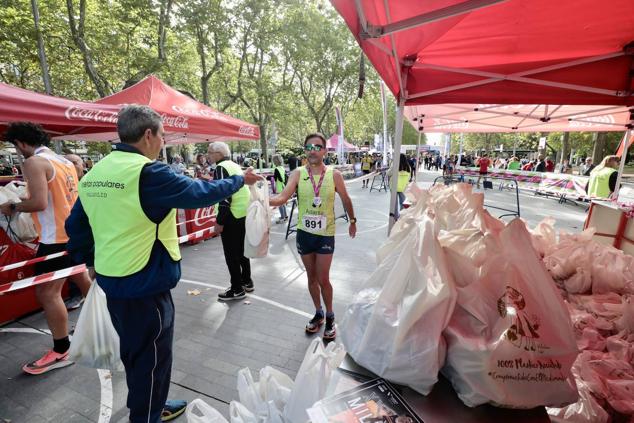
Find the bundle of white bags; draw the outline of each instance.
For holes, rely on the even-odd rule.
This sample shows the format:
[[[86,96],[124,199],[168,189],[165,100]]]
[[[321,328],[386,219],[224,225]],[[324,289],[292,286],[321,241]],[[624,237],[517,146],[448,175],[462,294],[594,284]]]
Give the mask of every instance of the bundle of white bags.
[[[424,394],[431,390],[441,370],[450,380],[462,401],[469,406],[476,406],[487,402],[512,408],[531,408],[536,406],[568,404],[577,400],[577,392],[570,369],[578,353],[569,315],[557,288],[532,247],[530,235],[521,221],[517,220],[507,225],[489,215],[483,208],[483,195],[472,193],[469,185],[458,184],[447,187],[438,185],[425,192],[412,187],[416,205],[402,213],[388,240],[377,254],[379,266],[350,304],[340,326],[341,337],[351,356],[360,364],[391,381],[407,385]]]
[[[268,183],[260,182],[253,185],[249,186],[250,194],[250,202],[247,211],[245,223],[246,232],[244,244],[244,256],[248,258],[258,258],[265,257],[268,253],[270,224],[271,224],[270,208],[268,204],[269,200],[269,192]]]
[[[554,220],[548,219],[538,225],[533,232],[536,247],[543,257],[543,261],[554,280],[564,288],[566,292],[574,294],[602,294],[607,293],[634,294],[634,256],[629,255],[611,246],[601,244],[593,240],[594,228],[590,228],[579,234],[572,235],[561,231],[557,240],[553,226]]]
[[[533,232],[534,243],[541,254],[545,265],[563,294],[571,316],[578,348],[582,351],[572,368],[580,394],[579,401],[566,407],[547,409],[553,422],[594,423],[606,423],[610,421],[625,421],[634,415],[634,297],[634,258],[612,247],[592,240],[594,229],[589,229],[580,234],[572,235],[562,232],[557,235],[553,227],[554,222],[551,218],[539,224]]]
[[[261,369],[259,373],[259,381],[255,381],[250,370],[246,368],[239,371],[237,385],[239,401],[231,401],[229,410],[231,423],[304,423],[310,420],[306,410],[324,397],[334,371],[341,364],[346,352],[340,344],[331,343],[325,347],[320,339],[314,339],[308,348],[294,382],[283,373],[268,366]],[[186,411],[188,423],[228,423],[226,419],[216,410],[198,398],[189,404]]]
[[[23,243],[33,241],[38,235],[36,230],[30,213],[19,213],[19,212],[10,217],[4,215],[0,220],[0,226],[14,242]],[[0,205],[8,202],[17,203],[21,202],[21,198],[26,198],[28,194],[25,184],[13,181],[0,188]]]

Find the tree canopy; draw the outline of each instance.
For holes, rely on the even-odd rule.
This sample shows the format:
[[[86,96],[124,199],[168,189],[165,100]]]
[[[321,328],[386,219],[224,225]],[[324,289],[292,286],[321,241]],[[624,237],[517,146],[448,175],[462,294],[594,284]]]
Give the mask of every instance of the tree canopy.
[[[90,101],[117,91],[137,82],[149,74],[154,74],[170,85],[219,110],[260,126],[260,146],[250,142],[251,148],[266,148],[273,137],[281,147],[297,146],[308,132],[321,131],[328,137],[336,131],[335,107],[339,107],[344,118],[345,138],[356,145],[372,143],[375,134],[383,134],[382,108],[380,100],[379,77],[366,61],[346,25],[326,0],[0,0],[0,81],[40,92],[47,91],[44,81],[48,80],[52,95]],[[467,149],[493,149],[502,143],[512,145],[516,141],[521,147],[535,148],[539,134],[471,134],[465,136]],[[594,139],[591,133],[573,134],[564,142],[580,154],[592,154]],[[419,133],[410,125],[404,124],[403,144],[416,144]],[[550,134],[548,146],[552,151],[565,150],[561,134]],[[395,100],[388,96],[389,133],[394,134]],[[618,135],[606,135],[603,144],[608,152]],[[249,150],[249,143],[240,143],[240,149]]]

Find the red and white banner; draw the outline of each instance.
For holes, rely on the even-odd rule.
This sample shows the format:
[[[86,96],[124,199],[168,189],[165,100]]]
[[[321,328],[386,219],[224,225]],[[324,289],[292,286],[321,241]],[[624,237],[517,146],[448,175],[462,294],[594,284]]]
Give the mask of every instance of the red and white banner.
[[[85,272],[87,269],[84,263],[79,265],[40,275],[28,278],[2,285],[0,285],[0,295],[10,292],[45,283],[66,278],[73,275]]]
[[[1,285],[0,286],[0,295],[10,292],[52,281],[65,278],[69,276],[81,273],[87,270],[85,264],[79,265],[40,275]],[[179,244],[206,239],[214,234],[214,230],[213,225],[192,233],[180,236],[178,240]],[[34,259],[3,266],[0,271],[9,270],[28,265],[64,256],[68,252],[61,252],[46,256],[40,257]],[[210,218],[206,214],[205,209],[196,209],[196,212],[200,210],[198,223],[202,225],[208,223]]]

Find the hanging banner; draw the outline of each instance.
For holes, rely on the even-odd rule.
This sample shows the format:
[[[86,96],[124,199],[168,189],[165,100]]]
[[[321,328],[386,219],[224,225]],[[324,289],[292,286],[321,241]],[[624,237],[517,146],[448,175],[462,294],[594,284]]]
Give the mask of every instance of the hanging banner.
[[[347,163],[344,158],[344,150],[343,121],[340,109],[337,107],[335,108],[338,131],[338,146],[337,151],[339,165]]]

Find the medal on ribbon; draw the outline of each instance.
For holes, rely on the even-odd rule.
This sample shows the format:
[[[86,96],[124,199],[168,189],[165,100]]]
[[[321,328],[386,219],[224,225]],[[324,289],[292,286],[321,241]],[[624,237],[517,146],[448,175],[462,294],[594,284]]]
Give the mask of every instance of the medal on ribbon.
[[[313,203],[313,207],[318,207],[321,205],[322,201],[319,195],[322,184],[325,177],[325,170],[320,174],[320,178],[318,183],[316,185],[313,175],[312,170],[310,166],[308,166],[308,170],[309,178],[313,187],[314,195]]]

